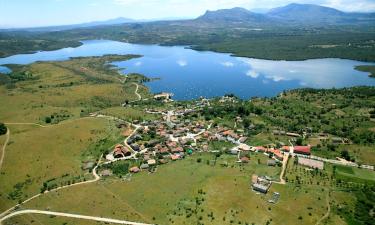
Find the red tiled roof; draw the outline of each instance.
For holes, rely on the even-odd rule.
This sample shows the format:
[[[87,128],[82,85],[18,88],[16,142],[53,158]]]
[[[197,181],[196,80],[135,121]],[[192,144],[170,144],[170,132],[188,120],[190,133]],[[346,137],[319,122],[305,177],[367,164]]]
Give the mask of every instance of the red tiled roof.
[[[256,150],[261,151],[266,151],[267,149],[262,146],[258,146],[254,148],[256,148]]]
[[[311,146],[294,146],[294,152],[297,153],[306,154],[310,154],[311,148]]]

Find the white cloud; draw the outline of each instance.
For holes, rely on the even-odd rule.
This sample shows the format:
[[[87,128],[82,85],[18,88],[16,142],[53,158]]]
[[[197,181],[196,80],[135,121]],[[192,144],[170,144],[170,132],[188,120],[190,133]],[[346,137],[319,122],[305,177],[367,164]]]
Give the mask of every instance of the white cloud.
[[[226,62],[222,62],[221,65],[223,65],[225,67],[233,67],[234,65],[234,63],[228,61]]]
[[[375,1],[373,0],[327,0],[322,5],[339,9],[345,11],[349,11],[353,12],[360,11],[367,12],[371,12],[375,11]]]
[[[177,63],[179,66],[184,67],[188,65],[188,62],[185,60],[178,60]]]
[[[250,70],[246,72],[246,75],[253,78],[258,78],[259,77],[259,73],[254,70]]]
[[[139,67],[140,66],[143,64],[142,62],[138,61],[134,63],[134,65]]]
[[[269,75],[271,76],[266,76],[266,78],[275,81],[273,82],[277,82],[289,80],[289,79],[283,77],[278,75]]]

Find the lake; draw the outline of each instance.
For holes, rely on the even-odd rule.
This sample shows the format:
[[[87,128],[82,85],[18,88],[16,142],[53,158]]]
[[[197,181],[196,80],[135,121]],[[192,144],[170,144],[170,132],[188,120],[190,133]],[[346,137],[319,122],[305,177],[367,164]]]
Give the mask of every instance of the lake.
[[[174,100],[187,100],[197,98],[201,96],[208,97],[221,96],[228,93],[233,93],[242,98],[246,99],[256,96],[275,96],[284,90],[307,87],[318,88],[338,88],[364,85],[375,86],[375,79],[368,77],[368,73],[357,71],[353,68],[358,65],[375,65],[375,63],[366,63],[352,60],[336,59],[317,59],[301,61],[279,61],[234,57],[229,54],[210,52],[200,52],[180,46],[169,47],[154,45],[143,45],[104,40],[94,40],[90,41],[84,41],[82,46],[75,48],[66,48],[54,51],[44,51],[31,54],[21,54],[0,59],[0,65],[9,64],[27,64],[39,61],[66,60],[70,57],[87,56],[99,56],[107,54],[136,54],[143,55],[143,57],[126,61],[112,63],[120,68],[123,73],[140,73],[152,78],[161,78],[146,84],[153,93],[164,92],[174,93]],[[0,71],[7,72],[7,67],[0,67]]]

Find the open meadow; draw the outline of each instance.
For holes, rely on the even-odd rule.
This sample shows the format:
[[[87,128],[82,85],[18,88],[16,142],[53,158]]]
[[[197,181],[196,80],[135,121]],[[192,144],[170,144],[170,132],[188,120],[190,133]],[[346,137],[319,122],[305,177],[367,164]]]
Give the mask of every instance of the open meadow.
[[[65,212],[73,212],[85,215],[93,215],[160,224],[264,224],[268,221],[277,224],[314,224],[326,211],[326,199],[327,192],[319,187],[296,188],[292,185],[282,185],[274,184],[271,188],[270,193],[266,195],[257,194],[251,190],[250,183],[251,175],[255,173],[273,176],[277,176],[280,171],[280,167],[269,167],[265,164],[267,156],[255,154],[250,163],[242,165],[235,162],[235,157],[224,155],[218,159],[216,165],[208,163],[214,158],[212,154],[197,154],[191,157],[159,167],[157,173],[149,174],[145,172],[132,176],[131,181],[108,178],[93,184],[84,185],[68,189],[51,192],[26,204],[21,208],[29,208]],[[27,223],[35,219],[27,215],[9,220],[8,223],[16,222]],[[273,192],[279,192],[282,196],[277,204],[267,203]],[[45,223],[49,221],[54,223],[52,218],[45,217],[37,217],[40,222]],[[55,222],[64,222],[69,221],[59,218]],[[78,221],[74,224],[85,224],[85,221]],[[293,204],[298,200],[303,206]],[[223,162],[228,162],[228,166],[222,166]]]

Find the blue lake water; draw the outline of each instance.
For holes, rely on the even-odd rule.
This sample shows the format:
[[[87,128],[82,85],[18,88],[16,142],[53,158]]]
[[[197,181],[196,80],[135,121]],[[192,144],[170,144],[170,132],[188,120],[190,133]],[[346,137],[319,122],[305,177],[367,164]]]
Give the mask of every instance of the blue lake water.
[[[160,92],[174,92],[174,99],[181,100],[193,99],[201,96],[208,97],[221,96],[228,93],[233,93],[242,98],[247,99],[254,96],[274,96],[285,90],[306,87],[318,88],[347,87],[362,85],[375,86],[375,79],[369,78],[367,73],[356,71],[353,66],[362,65],[375,65],[375,63],[367,63],[350,60],[336,59],[319,59],[300,61],[277,61],[235,57],[228,54],[209,52],[200,52],[179,46],[169,47],[153,45],[145,45],[131,44],[105,40],[84,41],[82,46],[75,48],[66,48],[54,51],[45,51],[32,54],[22,54],[0,59],[0,65],[9,64],[28,64],[37,61],[65,60],[70,57],[87,56],[100,56],[106,54],[140,54],[144,57],[122,62],[113,63],[120,67],[125,74],[134,72],[143,74],[151,78],[161,78],[145,84],[155,93]],[[0,71],[6,72],[4,67],[0,67]]]

